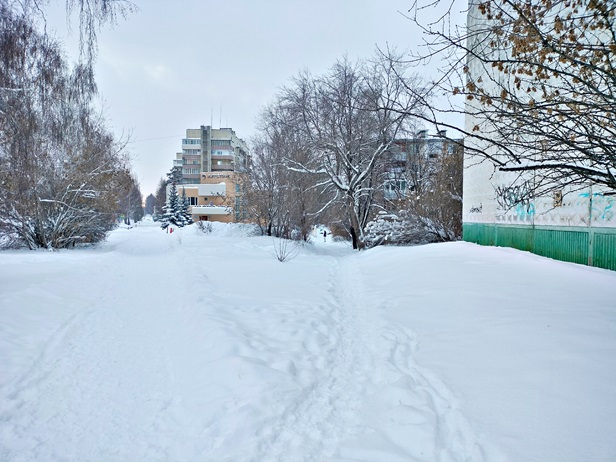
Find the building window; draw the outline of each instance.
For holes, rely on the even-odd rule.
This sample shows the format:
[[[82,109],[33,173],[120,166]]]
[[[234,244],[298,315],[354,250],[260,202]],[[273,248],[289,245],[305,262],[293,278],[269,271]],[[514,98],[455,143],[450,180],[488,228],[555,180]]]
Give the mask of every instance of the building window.
[[[561,207],[563,204],[563,192],[562,190],[558,190],[553,193],[553,206],[556,207]]]
[[[400,199],[406,195],[407,189],[407,185],[405,180],[401,179],[393,179],[387,181],[384,185],[384,190],[385,198],[391,200],[396,199]]]

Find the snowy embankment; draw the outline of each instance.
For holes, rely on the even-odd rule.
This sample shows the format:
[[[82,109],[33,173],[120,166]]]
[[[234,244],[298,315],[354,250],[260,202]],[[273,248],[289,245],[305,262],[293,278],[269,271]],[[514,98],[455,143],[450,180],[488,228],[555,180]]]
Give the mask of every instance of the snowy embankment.
[[[2,252],[0,258],[0,461],[60,460],[123,461],[131,460],[210,461],[613,461],[616,455],[616,273],[558,262],[515,251],[457,243],[408,248],[379,248],[357,254],[344,245],[320,241],[301,249],[297,258],[282,264],[272,257],[274,240],[264,237],[248,237],[236,227],[215,224],[212,234],[201,234],[192,226],[169,235],[145,224],[129,230],[117,230],[98,248],[58,252]]]

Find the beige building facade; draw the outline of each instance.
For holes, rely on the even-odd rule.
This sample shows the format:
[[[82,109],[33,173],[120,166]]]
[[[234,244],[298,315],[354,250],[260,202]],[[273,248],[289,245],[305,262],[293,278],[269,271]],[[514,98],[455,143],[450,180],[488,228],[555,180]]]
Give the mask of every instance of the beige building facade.
[[[182,152],[175,154],[174,167],[182,169],[181,184],[176,185],[179,196],[185,193],[190,202],[192,221],[240,222],[247,218],[243,188],[249,157],[247,145],[231,128],[223,128],[215,129],[210,126],[201,126],[199,129],[186,129],[186,137],[182,139]]]
[[[246,219],[246,213],[243,187],[244,177],[242,173],[224,171],[222,172],[200,172],[200,184],[190,184],[178,185],[177,189],[180,196],[185,193],[191,204],[190,209],[193,221],[212,221],[229,223],[230,222],[240,222]]]

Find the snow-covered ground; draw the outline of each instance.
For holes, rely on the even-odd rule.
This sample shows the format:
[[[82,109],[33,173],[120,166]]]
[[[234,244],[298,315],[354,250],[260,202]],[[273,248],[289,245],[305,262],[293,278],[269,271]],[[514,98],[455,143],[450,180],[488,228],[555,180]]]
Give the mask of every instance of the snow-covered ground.
[[[0,461],[484,461],[567,462],[616,460],[616,272],[553,261],[514,250],[482,247],[463,242],[408,248],[378,248],[355,254],[348,246],[318,237],[285,264],[273,259],[274,240],[266,237],[249,237],[239,228],[217,224],[211,234],[199,233],[194,225],[169,235],[146,223],[112,232],[107,242],[95,248],[56,252],[9,251],[0,253]]]

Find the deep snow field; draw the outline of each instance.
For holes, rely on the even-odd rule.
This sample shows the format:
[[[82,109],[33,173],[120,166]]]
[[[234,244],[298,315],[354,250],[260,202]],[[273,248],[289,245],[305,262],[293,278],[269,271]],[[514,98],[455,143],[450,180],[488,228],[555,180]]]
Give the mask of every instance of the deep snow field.
[[[248,237],[243,227],[215,224],[212,234],[202,234],[194,225],[169,235],[147,221],[132,229],[118,229],[97,247],[67,251],[0,251],[0,461],[422,461],[599,462],[616,460],[616,272],[560,262],[509,249],[482,247],[462,242],[414,247],[381,247],[356,254],[344,243],[323,242],[319,235],[284,264],[272,257],[275,241],[267,237]]]

